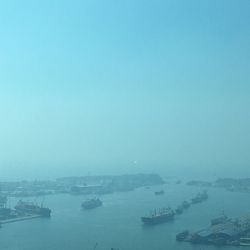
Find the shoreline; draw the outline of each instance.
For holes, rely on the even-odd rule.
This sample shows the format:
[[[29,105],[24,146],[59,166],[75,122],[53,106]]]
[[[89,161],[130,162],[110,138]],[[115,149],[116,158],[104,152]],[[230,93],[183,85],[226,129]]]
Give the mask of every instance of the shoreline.
[[[0,220],[0,224],[5,224],[21,221],[34,219],[43,217],[41,216],[43,215],[27,215],[29,216],[24,216],[10,219],[2,220]]]

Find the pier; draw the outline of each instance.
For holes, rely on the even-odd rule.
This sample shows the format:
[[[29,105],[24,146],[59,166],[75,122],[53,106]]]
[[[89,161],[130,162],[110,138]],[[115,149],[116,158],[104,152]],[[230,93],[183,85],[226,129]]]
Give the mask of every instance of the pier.
[[[0,224],[4,224],[16,222],[21,221],[34,219],[44,217],[41,215],[25,215],[27,216],[23,216],[9,219],[1,220],[0,219]]]

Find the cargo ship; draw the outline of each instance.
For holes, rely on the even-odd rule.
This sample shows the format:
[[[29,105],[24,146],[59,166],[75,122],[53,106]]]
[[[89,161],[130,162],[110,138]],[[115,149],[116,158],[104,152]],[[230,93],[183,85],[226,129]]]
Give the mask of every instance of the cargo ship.
[[[193,199],[192,197],[192,204],[200,203],[205,200],[209,198],[208,197],[207,191],[203,191],[202,193],[198,193]]]
[[[162,209],[161,209],[157,212],[156,210],[148,216],[142,217],[141,218],[142,222],[146,225],[153,225],[162,223],[173,220],[174,218],[175,212],[170,208],[164,208]]]
[[[81,205],[83,209],[91,209],[102,206],[102,202],[101,200],[97,198],[92,198],[94,199],[90,199],[83,202],[82,203]]]
[[[30,202],[19,200],[19,201],[15,207],[14,207],[17,213],[21,215],[41,215],[43,217],[50,217],[51,213],[51,210],[49,208],[45,208],[41,205],[42,206],[39,206],[36,204],[32,202]]]

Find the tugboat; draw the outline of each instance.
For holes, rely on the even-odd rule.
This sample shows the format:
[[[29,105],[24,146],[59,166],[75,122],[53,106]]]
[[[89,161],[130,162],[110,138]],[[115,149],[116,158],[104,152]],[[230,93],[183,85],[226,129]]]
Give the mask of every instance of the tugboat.
[[[170,208],[164,208],[156,212],[156,209],[151,215],[143,217],[141,217],[142,222],[146,225],[153,225],[163,223],[174,219],[175,212]]]
[[[83,209],[92,209],[97,207],[102,206],[102,202],[101,200],[97,198],[92,198],[94,199],[90,199],[83,202],[82,203],[81,205]]]
[[[50,217],[51,213],[51,210],[48,208],[44,208],[42,205],[40,206],[37,205],[32,202],[27,202],[20,200],[19,201],[15,207],[15,209],[19,214],[28,215],[41,215],[43,217]]]

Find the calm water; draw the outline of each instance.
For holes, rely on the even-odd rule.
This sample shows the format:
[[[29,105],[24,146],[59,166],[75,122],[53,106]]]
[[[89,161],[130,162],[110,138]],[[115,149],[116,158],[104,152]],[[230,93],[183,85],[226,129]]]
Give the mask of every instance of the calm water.
[[[182,249],[187,250],[191,249],[195,250],[216,249],[241,249],[238,247],[223,247],[203,246],[192,245],[188,243],[179,243],[175,241],[175,235],[182,230],[187,229],[195,230],[203,227],[209,224],[210,219],[219,215],[223,209],[228,216],[237,216],[250,211],[249,203],[250,199],[250,194],[232,193],[217,189],[209,189],[209,199],[203,203],[195,205],[181,215],[176,217],[175,221],[152,227],[143,227],[139,218],[152,209],[167,206],[175,207],[185,199],[189,199],[202,189],[185,185],[165,184],[164,188],[166,192],[164,196],[155,196],[153,192],[161,188],[153,187],[149,189],[142,188],[135,191],[123,193],[116,193],[102,196],[103,206],[94,210],[86,211],[82,211],[80,208],[81,201],[87,196],[73,196],[65,194],[61,195],[47,196],[45,202],[53,211],[51,219],[38,219],[13,223],[4,225],[0,230],[1,237],[0,244],[0,249],[23,250],[34,250],[38,249],[59,250],[73,249],[78,250],[92,250],[97,241],[98,243],[97,250],[110,250],[111,247],[119,247],[120,250],[164,250],[168,249],[173,250]],[[11,204],[14,205],[15,200],[11,198]]]

